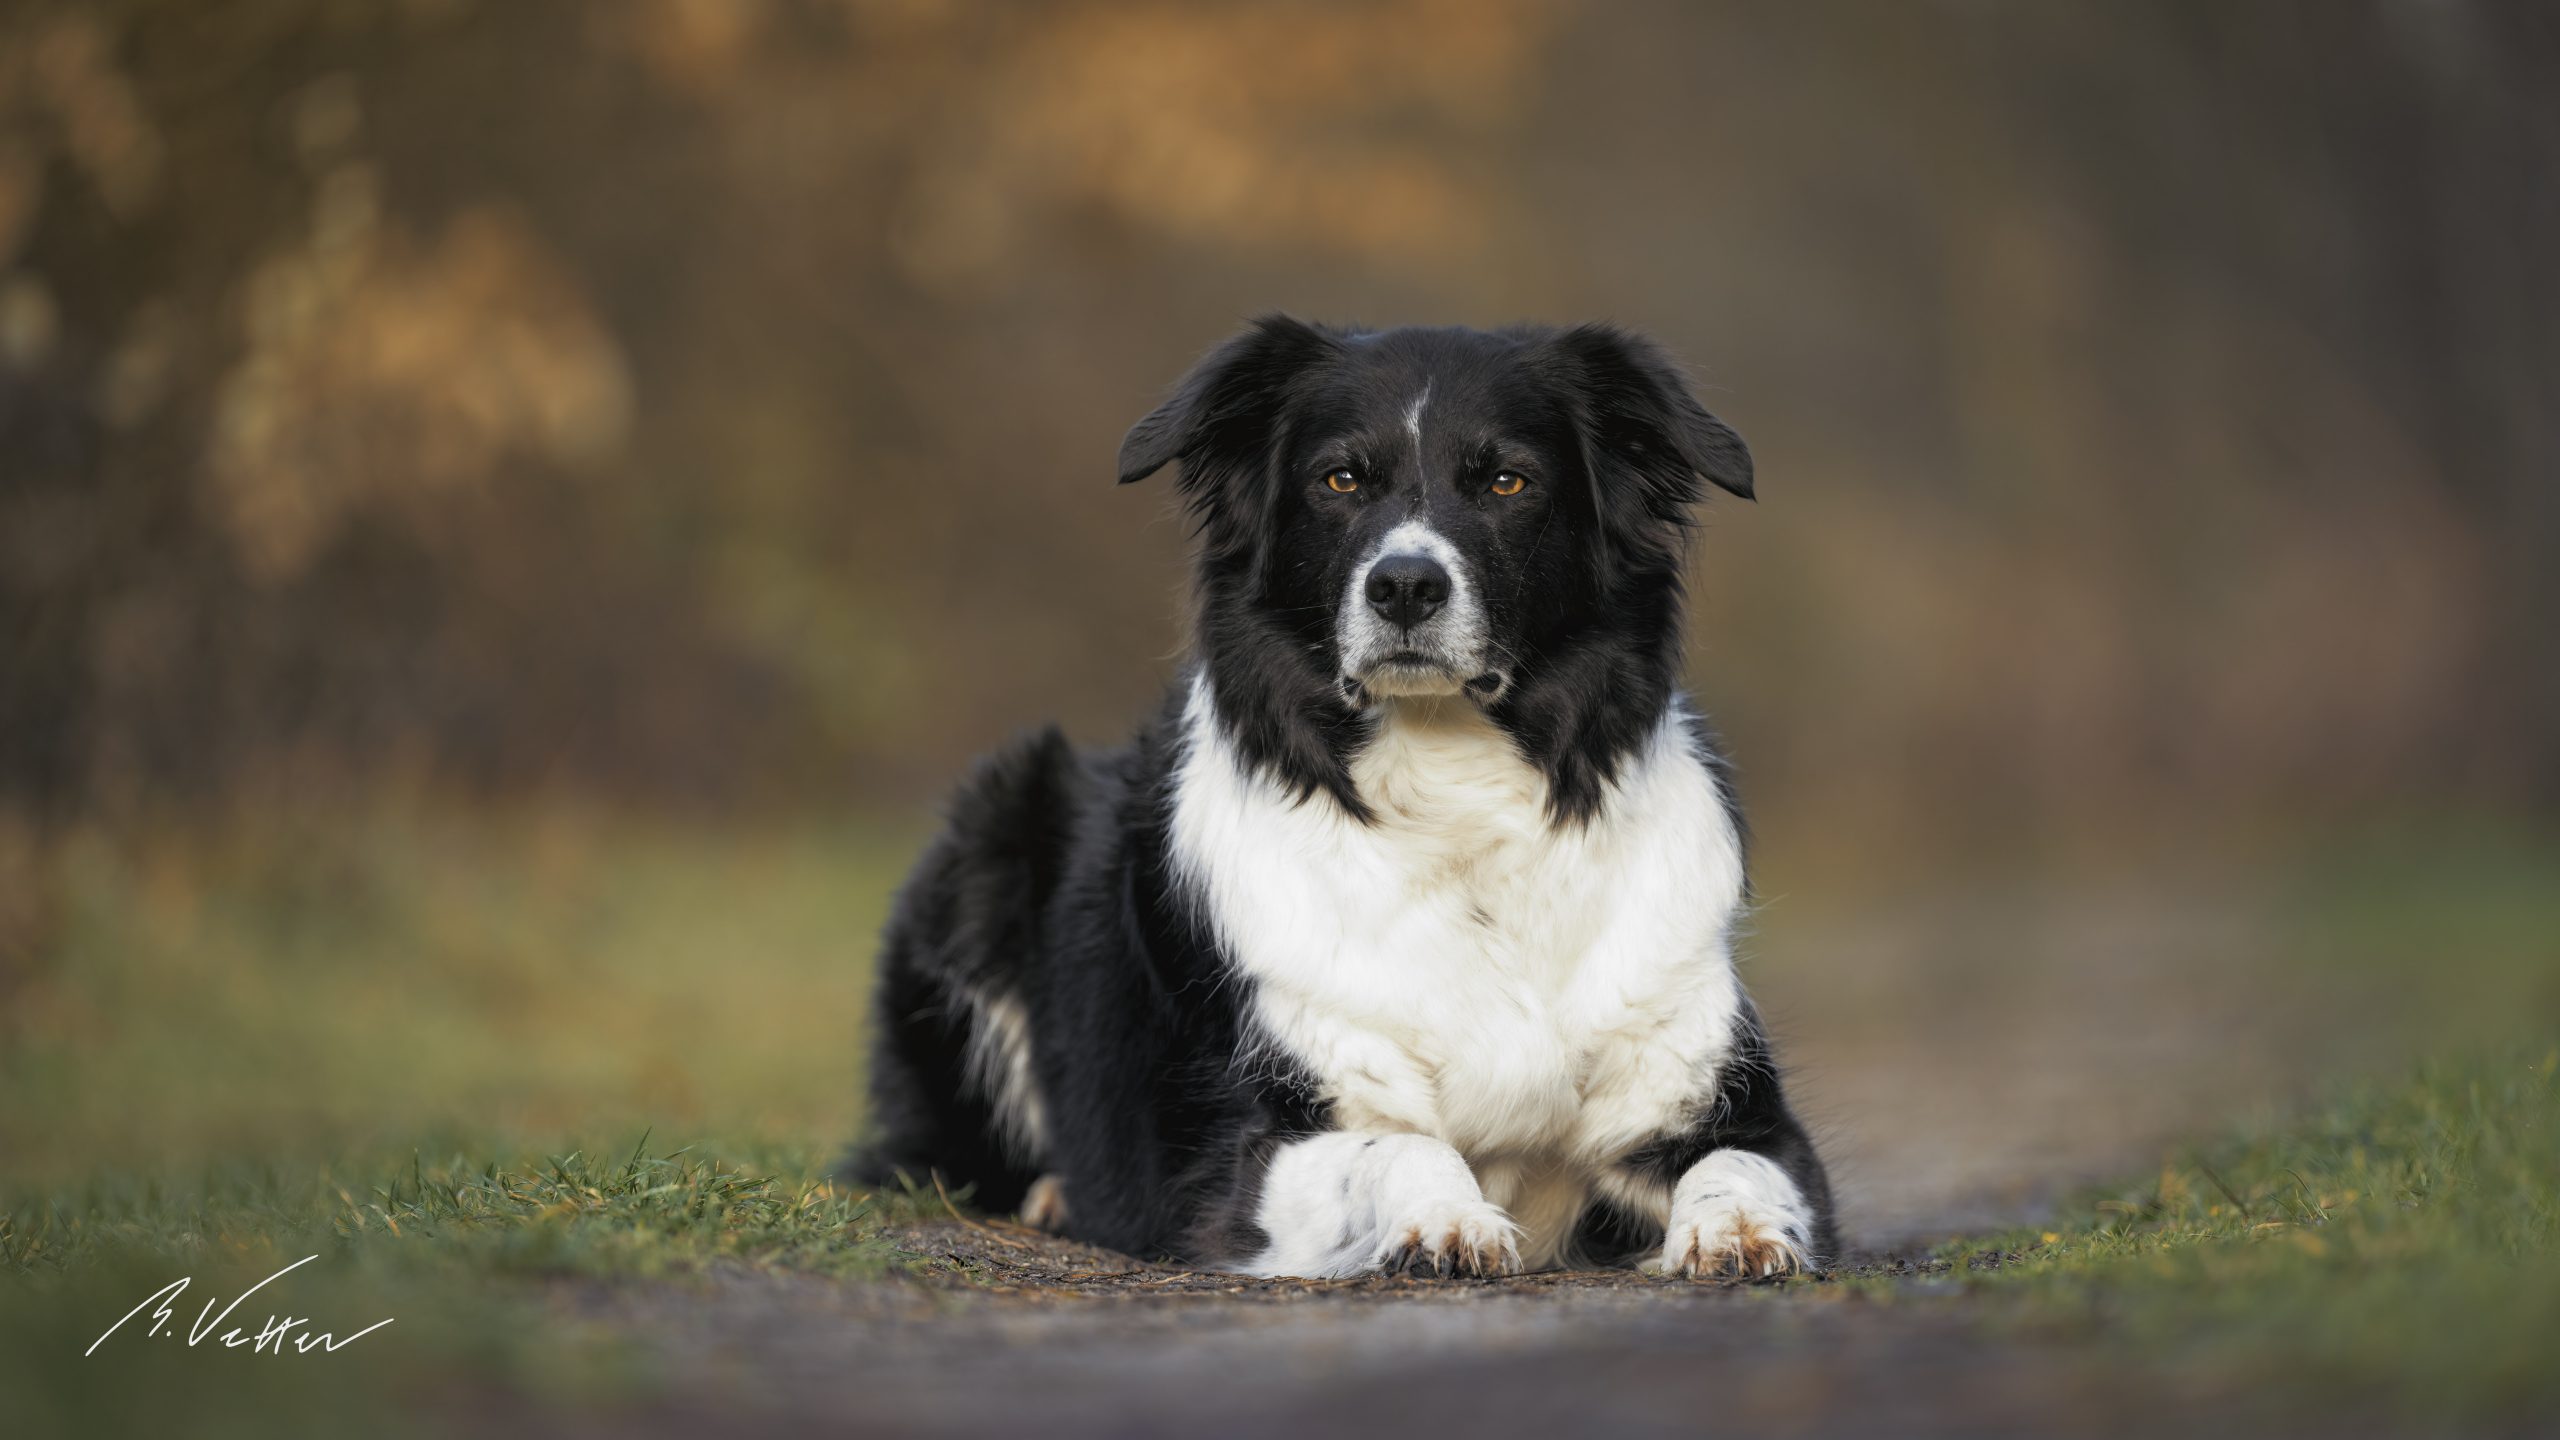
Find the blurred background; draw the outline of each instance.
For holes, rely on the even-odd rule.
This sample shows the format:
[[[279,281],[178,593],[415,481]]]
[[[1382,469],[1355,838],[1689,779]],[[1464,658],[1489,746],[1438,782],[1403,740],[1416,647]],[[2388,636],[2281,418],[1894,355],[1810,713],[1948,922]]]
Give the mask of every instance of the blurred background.
[[[868,935],[939,794],[971,754],[1046,718],[1108,743],[1150,707],[1181,646],[1185,531],[1162,484],[1114,489],[1116,440],[1200,350],[1267,309],[1370,324],[1615,319],[1663,338],[1759,457],[1762,503],[1712,506],[1695,560],[1692,681],[1733,742],[1762,844],[1754,971],[1877,1236],[2006,1206],[2340,1067],[2555,1011],[2560,745],[2560,16],[2488,0],[1742,5],[1455,0],[976,5],[925,0],[18,0],[0,8],[0,1088],[0,1153],[44,1176],[455,1129],[547,1135],[625,1121],[829,1145],[852,1129]]]

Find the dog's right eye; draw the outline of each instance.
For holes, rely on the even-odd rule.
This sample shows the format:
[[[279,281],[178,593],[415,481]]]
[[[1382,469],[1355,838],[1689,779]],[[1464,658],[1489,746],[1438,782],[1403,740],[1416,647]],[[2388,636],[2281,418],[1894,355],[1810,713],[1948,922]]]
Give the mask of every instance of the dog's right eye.
[[[1328,472],[1324,477],[1325,482],[1330,489],[1338,493],[1351,493],[1359,489],[1359,482],[1355,474],[1347,468],[1341,468]]]

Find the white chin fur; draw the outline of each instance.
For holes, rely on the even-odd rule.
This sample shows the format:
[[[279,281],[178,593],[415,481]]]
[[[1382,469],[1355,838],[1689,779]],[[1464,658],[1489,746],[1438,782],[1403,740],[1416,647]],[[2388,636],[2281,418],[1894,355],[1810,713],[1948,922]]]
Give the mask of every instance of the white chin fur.
[[[1465,682],[1453,671],[1431,666],[1404,664],[1389,664],[1377,668],[1358,678],[1357,683],[1369,696],[1382,698],[1442,697],[1459,695],[1465,692]]]

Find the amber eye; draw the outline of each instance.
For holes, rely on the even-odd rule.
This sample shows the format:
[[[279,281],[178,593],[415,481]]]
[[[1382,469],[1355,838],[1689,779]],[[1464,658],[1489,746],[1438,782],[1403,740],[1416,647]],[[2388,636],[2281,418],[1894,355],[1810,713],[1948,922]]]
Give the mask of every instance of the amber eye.
[[[1493,494],[1506,497],[1519,494],[1527,485],[1525,477],[1513,472],[1501,472],[1496,475],[1488,487]]]
[[[1329,488],[1338,493],[1351,493],[1359,488],[1357,477],[1348,469],[1337,469],[1328,473],[1324,478]]]

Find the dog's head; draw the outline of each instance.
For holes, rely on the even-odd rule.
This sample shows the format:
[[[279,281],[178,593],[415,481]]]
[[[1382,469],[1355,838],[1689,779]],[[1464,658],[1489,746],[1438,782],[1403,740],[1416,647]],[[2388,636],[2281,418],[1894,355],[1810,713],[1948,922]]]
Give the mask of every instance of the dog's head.
[[[1588,814],[1624,752],[1650,731],[1677,679],[1680,582],[1687,518],[1703,479],[1748,498],[1753,467],[1740,437],[1700,406],[1667,358],[1651,343],[1608,327],[1344,331],[1271,316],[1215,350],[1125,438],[1119,479],[1136,482],[1173,460],[1199,532],[1199,645],[1225,722],[1249,756],[1304,792],[1327,790],[1359,813],[1346,765],[1376,706],[1418,696],[1461,697],[1484,708],[1548,773],[1559,818]]]

